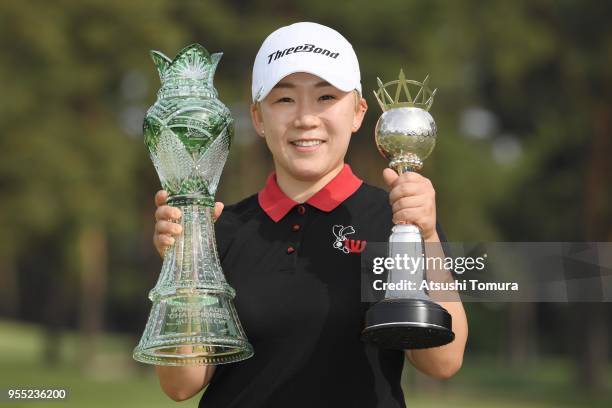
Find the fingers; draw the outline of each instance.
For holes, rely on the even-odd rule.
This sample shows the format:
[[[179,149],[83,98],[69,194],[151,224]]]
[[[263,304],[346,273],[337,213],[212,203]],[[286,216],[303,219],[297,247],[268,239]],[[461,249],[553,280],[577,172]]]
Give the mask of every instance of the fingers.
[[[424,238],[431,236],[435,233],[436,212],[435,197],[435,191],[430,180],[419,174],[414,172],[407,172],[395,177],[392,170],[386,169],[383,175],[386,183],[390,185],[389,201],[392,207],[393,221],[396,224],[413,224],[419,227]]]
[[[401,183],[392,188],[389,194],[389,201],[391,205],[392,205],[397,201],[403,198],[416,196],[423,195],[427,195],[427,187],[421,184],[415,183]]]
[[[157,207],[155,214],[155,218],[156,222],[155,227],[155,231],[153,237],[153,243],[159,254],[163,257],[168,248],[174,244],[176,236],[182,232],[182,226],[179,224],[170,220],[179,220],[182,216],[180,209],[166,205],[168,194],[165,190],[160,190],[155,195],[155,203]]]
[[[155,205],[158,207],[162,205],[166,204],[166,203],[168,196],[168,192],[164,190],[159,190],[155,195],[154,201],[155,199]]]
[[[168,197],[168,192],[161,190],[155,194],[155,203],[157,207],[155,214],[156,223],[153,238],[153,243],[159,254],[163,257],[168,248],[175,243],[175,238],[182,233],[182,229],[181,225],[173,221],[177,221],[182,217],[182,213],[180,209],[166,204]],[[220,202],[216,202],[214,208],[214,220],[218,219],[224,209],[224,204]]]
[[[422,182],[429,181],[427,178],[416,172],[409,171],[398,175],[393,169],[389,168],[385,168],[383,171],[383,178],[386,184],[391,188],[392,188],[401,183],[412,182]]]
[[[428,195],[435,196],[435,191],[429,179],[422,176],[417,173],[411,172],[409,173],[405,173],[400,176],[393,182],[391,190],[389,194],[389,200],[392,206],[397,200],[406,197],[421,195]]]
[[[165,220],[177,220],[181,218],[182,214],[181,210],[179,208],[173,207],[167,205],[159,206],[155,212],[155,217],[156,221]]]
[[[215,221],[218,219],[222,212],[224,207],[224,204],[221,202],[215,202],[214,213],[214,219]]]
[[[385,168],[383,171],[383,179],[386,184],[391,188],[393,184],[398,178],[399,177],[397,173],[393,170],[389,168]]]
[[[180,235],[182,231],[182,226],[174,222],[161,219],[156,222],[155,226],[155,230],[153,238],[153,242],[155,247],[161,256],[163,257],[167,249],[174,244],[176,236]]]
[[[181,235],[182,230],[182,225],[169,221],[160,220],[155,223],[155,232],[158,234],[173,236]]]
[[[175,241],[174,238],[168,235],[162,235],[154,234],[153,238],[153,242],[156,249],[163,259],[165,253],[169,247],[173,245]]]
[[[400,223],[407,224],[413,224],[419,226],[423,230],[428,230],[435,221],[435,215],[432,214],[431,210],[425,207],[419,207],[417,208],[413,208],[403,209],[393,213],[393,222],[396,224]]]
[[[417,195],[415,196],[402,197],[393,202],[392,207],[392,211],[396,212],[403,209],[416,208],[427,206],[428,202],[427,197],[423,195]]]

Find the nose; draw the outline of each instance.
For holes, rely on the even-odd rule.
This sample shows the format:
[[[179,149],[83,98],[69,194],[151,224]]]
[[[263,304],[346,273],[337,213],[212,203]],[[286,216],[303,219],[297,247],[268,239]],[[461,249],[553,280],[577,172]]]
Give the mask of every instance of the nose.
[[[316,110],[307,103],[302,102],[298,108],[296,113],[296,117],[293,124],[296,128],[303,129],[310,129],[318,127],[320,123],[320,119],[317,114]]]

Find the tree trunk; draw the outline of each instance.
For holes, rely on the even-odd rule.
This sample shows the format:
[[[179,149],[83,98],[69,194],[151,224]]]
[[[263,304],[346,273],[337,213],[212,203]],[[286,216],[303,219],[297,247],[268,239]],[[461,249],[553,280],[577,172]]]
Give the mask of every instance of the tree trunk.
[[[507,338],[506,336],[507,346],[507,355],[509,363],[514,366],[520,366],[532,361],[536,353],[536,304],[529,302],[509,303],[508,313]]]
[[[0,256],[0,311],[4,317],[18,318],[19,300],[19,291],[17,275],[17,268],[14,254],[4,253]]]
[[[606,219],[607,191],[610,187],[609,181],[605,175],[611,174],[609,155],[611,151],[610,136],[612,132],[610,107],[604,104],[595,110],[593,121],[594,125],[594,131],[585,183],[584,206],[584,213],[585,236],[588,241],[605,241],[608,233]],[[578,381],[579,385],[588,389],[600,388],[604,385],[609,349],[609,334],[607,326],[607,318],[610,307],[608,303],[586,303],[576,305],[577,330],[576,335],[579,344],[575,344]]]

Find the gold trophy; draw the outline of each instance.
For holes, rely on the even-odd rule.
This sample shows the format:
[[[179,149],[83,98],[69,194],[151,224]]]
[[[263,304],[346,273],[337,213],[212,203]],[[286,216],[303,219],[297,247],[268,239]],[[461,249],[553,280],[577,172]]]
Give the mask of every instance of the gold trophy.
[[[416,349],[440,346],[451,342],[454,338],[451,315],[442,307],[433,302],[425,292],[418,289],[426,276],[424,243],[419,229],[416,225],[398,224],[392,228],[392,233],[389,238],[389,256],[395,259],[396,255],[423,258],[422,266],[413,271],[393,269],[389,270],[388,283],[411,281],[417,290],[411,291],[408,297],[404,291],[394,290],[386,290],[384,299],[370,307],[366,314],[365,328],[362,333],[363,340],[383,348],[400,349]],[[374,93],[383,113],[376,124],[375,139],[379,152],[390,161],[389,166],[399,174],[409,171],[419,171],[435,145],[437,131],[435,121],[428,111],[432,104],[436,90],[431,91],[428,85],[428,76],[422,83],[406,79],[401,69],[397,80],[384,84],[378,79],[379,90]],[[413,98],[410,90],[411,86],[416,93]]]

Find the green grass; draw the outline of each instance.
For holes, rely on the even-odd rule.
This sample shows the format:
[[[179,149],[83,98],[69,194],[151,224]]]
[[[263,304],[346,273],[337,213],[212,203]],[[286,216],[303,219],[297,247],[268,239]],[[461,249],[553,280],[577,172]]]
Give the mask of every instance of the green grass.
[[[107,334],[97,339],[91,361],[86,367],[79,363],[83,349],[76,333],[63,333],[60,350],[60,363],[52,368],[43,364],[44,337],[40,326],[0,320],[0,388],[67,388],[69,395],[66,401],[41,402],[37,401],[19,402],[0,399],[0,407],[93,407],[116,408],[197,407],[200,398],[200,394],[185,402],[177,403],[171,400],[161,391],[152,367],[134,362],[131,358],[131,352],[137,339],[115,334]],[[481,358],[467,354],[462,370],[450,380],[443,382],[428,379],[409,368],[404,374],[407,405],[411,407],[506,408],[519,406],[532,408],[565,407],[612,407],[612,392],[611,388],[595,393],[580,392],[574,384],[573,368],[569,361],[545,359],[519,367],[510,367],[499,360]],[[609,369],[606,384],[612,384],[612,373]]]
[[[500,359],[485,358],[467,354],[462,369],[452,379],[442,382],[428,379],[412,370],[404,374],[404,378],[408,385],[405,389],[406,397],[410,407],[438,407],[445,406],[473,408],[484,407],[572,407],[606,408],[612,406],[612,371],[608,365],[604,390],[592,391],[580,390],[576,383],[573,366],[569,360],[547,358],[519,366],[511,366]]]
[[[152,367],[131,361],[131,350],[135,346],[134,340],[126,336],[106,335],[96,341],[96,352],[89,367],[85,368],[80,364],[78,357],[82,352],[77,336],[71,332],[61,336],[61,363],[56,367],[44,366],[42,357],[44,336],[41,329],[37,326],[0,321],[0,385],[1,389],[13,388],[67,388],[69,397],[63,401],[35,401],[21,402],[1,400],[0,407],[50,407],[137,408],[177,407],[197,407],[199,395],[185,402],[177,403],[168,398],[161,390]]]

